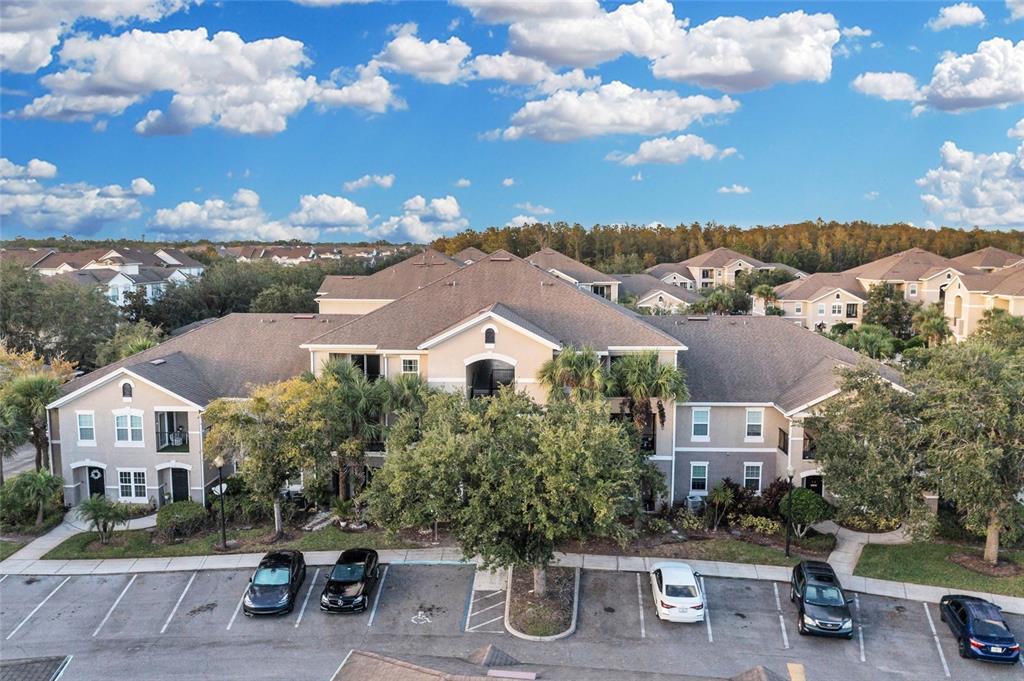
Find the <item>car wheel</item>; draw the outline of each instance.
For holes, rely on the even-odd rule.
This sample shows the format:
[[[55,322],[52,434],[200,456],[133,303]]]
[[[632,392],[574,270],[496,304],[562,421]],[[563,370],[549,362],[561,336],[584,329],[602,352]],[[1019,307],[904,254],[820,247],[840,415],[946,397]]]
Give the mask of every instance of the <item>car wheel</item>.
[[[798,620],[797,627],[798,633],[803,636],[806,636],[808,632],[803,621],[802,617]]]
[[[852,640],[853,636],[853,634],[852,632],[848,634],[847,633],[846,638],[848,640]]]
[[[967,658],[968,656],[967,649],[965,643],[962,638],[958,643],[958,653],[961,658]]]
[[[944,611],[940,606],[940,621],[944,623],[947,621]]]

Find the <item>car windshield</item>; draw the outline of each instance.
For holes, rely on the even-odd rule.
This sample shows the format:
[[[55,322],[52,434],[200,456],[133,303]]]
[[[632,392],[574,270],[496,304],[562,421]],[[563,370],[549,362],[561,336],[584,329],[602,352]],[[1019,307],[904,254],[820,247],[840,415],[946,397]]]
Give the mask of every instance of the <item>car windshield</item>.
[[[846,604],[840,589],[834,586],[823,586],[810,584],[806,586],[805,597],[806,602],[813,605],[824,606],[840,606]]]
[[[364,574],[364,566],[361,564],[339,564],[334,566],[330,578],[331,580],[340,581],[358,581],[362,579]]]
[[[1009,632],[1005,624],[999,620],[991,619],[976,619],[974,622],[974,635],[984,637],[990,636],[999,637],[1009,636]]]
[[[282,566],[274,567],[259,568],[256,572],[253,578],[253,584],[261,586],[278,586],[287,584],[289,581],[289,568]]]
[[[666,584],[665,589],[665,596],[683,598],[695,597],[698,595],[696,587],[692,585],[678,585]]]

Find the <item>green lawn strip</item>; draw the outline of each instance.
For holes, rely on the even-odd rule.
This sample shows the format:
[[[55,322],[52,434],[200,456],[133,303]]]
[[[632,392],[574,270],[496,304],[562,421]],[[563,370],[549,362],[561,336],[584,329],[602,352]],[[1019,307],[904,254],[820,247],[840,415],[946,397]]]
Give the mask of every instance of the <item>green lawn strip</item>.
[[[660,557],[673,558],[784,566],[792,566],[804,557],[795,548],[791,550],[791,557],[787,558],[783,550],[768,546],[762,546],[731,538],[717,537],[712,539],[694,540],[679,543],[663,544],[653,550]]]
[[[19,542],[3,540],[0,540],[0,560],[4,560],[22,548],[24,544]]]
[[[176,557],[183,556],[206,555],[217,553],[214,548],[219,542],[219,531],[209,531],[173,544],[154,542],[152,532],[144,530],[117,531],[109,545],[99,544],[96,533],[88,532],[70,537],[45,555],[47,559]],[[260,541],[270,533],[270,527],[259,527],[246,530],[228,530],[228,539],[239,541],[239,546],[230,553],[257,553],[274,549],[297,549],[305,551],[336,550],[358,547],[382,549],[415,547],[413,543],[379,532],[345,533],[333,525],[315,532],[291,531],[289,538],[272,544],[266,544]]]
[[[991,577],[973,572],[948,560],[949,554],[980,551],[962,546],[939,543],[921,543],[917,544],[893,545],[867,544],[853,573],[858,576],[946,587],[957,589],[1002,594],[1024,598],[1024,574],[1011,577]],[[1020,564],[1024,564],[1024,550],[1003,551],[1003,556],[1008,557]]]

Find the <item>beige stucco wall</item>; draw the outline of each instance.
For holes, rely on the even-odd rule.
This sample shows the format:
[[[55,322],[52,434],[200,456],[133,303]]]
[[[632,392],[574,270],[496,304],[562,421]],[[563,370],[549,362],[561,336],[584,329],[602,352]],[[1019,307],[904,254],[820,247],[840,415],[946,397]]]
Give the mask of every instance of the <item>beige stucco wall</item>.
[[[322,298],[317,299],[320,314],[337,314],[360,315],[366,314],[380,308],[393,301],[387,300],[345,299],[329,299]]]
[[[170,493],[170,473],[166,469],[158,471],[156,467],[162,464],[172,464],[191,467],[189,485],[192,499],[203,502],[204,476],[202,470],[200,413],[180,399],[137,379],[119,376],[85,393],[56,410],[58,429],[56,440],[60,460],[60,474],[65,480],[65,502],[72,504],[84,499],[88,488],[85,467],[71,468],[76,464],[88,461],[106,465],[105,476],[106,495],[115,500],[119,499],[117,468],[146,469],[147,498],[158,502],[161,482],[166,484],[164,492]],[[157,452],[156,411],[176,411],[187,419],[189,452]],[[142,446],[119,446],[115,441],[115,411],[127,408],[142,411],[143,441]],[[78,442],[77,411],[90,411],[94,413],[95,445]],[[129,379],[133,385],[133,397],[128,401],[121,397],[121,383]]]
[[[992,296],[984,293],[968,291],[959,278],[955,277],[947,290],[944,305],[944,311],[956,340],[963,340],[975,332],[987,309],[997,308],[1004,309],[1010,314],[1016,316],[1024,316],[1024,296]],[[960,315],[957,314],[957,304],[960,300]]]

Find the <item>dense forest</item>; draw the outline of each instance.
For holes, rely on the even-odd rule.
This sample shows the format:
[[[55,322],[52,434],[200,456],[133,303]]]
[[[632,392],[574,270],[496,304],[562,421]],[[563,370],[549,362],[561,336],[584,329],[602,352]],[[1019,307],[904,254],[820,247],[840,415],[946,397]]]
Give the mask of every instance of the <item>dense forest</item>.
[[[767,262],[781,262],[808,272],[844,270],[913,247],[919,247],[947,257],[953,257],[987,246],[993,246],[1024,254],[1024,231],[959,230],[950,228],[926,229],[904,224],[882,225],[859,221],[844,223],[818,220],[784,225],[743,228],[713,223],[669,226],[599,225],[588,229],[567,223],[537,224],[518,227],[489,228],[483,232],[467,231],[434,241],[433,247],[450,254],[472,245],[488,252],[503,248],[519,256],[526,256],[542,247],[550,247],[605,272],[621,273],[641,270],[657,263],[677,262],[718,247],[725,246]]]

